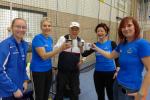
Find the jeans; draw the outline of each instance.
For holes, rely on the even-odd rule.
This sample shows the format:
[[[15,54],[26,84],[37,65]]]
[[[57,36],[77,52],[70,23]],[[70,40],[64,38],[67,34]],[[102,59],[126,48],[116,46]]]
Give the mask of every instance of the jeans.
[[[129,89],[125,87],[124,87],[119,84],[118,83],[116,79],[114,83],[113,91],[114,95],[113,93],[114,97],[113,95],[114,99],[115,100],[134,100],[134,97],[133,96],[129,96],[126,94],[130,93],[134,93],[138,91],[136,90]]]

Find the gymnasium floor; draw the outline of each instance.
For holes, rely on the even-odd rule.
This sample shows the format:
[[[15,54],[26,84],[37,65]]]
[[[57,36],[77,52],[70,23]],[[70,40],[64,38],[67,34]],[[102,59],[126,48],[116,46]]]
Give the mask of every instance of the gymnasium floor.
[[[89,72],[83,73],[80,74],[80,87],[81,89],[80,100],[97,100],[97,95],[96,94],[94,85],[93,80],[93,75],[94,69],[90,70]],[[147,100],[150,100],[150,88],[149,91],[148,95]],[[106,100],[109,100],[107,98],[106,96]],[[145,72],[144,70],[143,75]]]
[[[79,100],[97,100],[97,95],[96,94],[94,85],[93,80],[93,75],[94,69],[91,70],[83,72],[81,72],[80,77],[80,84],[81,94],[79,96]],[[148,94],[147,100],[150,100],[150,90]],[[66,98],[65,98],[64,100],[70,100]],[[106,100],[108,100],[106,95],[105,99],[106,97]],[[145,72],[144,70],[143,75]],[[50,98],[49,100],[51,100]]]

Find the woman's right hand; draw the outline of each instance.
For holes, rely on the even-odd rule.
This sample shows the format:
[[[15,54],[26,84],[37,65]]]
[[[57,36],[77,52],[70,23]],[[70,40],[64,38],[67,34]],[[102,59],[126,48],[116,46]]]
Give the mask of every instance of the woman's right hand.
[[[119,72],[115,72],[113,78],[114,79],[117,77],[118,73]]]
[[[16,98],[20,98],[24,95],[23,94],[19,88],[17,91],[13,93],[14,97]]]
[[[129,93],[128,96],[134,96],[134,100],[146,100],[146,95],[142,95],[137,92],[135,93]]]
[[[96,50],[94,51],[98,51],[98,47],[94,44],[92,44],[91,49]]]

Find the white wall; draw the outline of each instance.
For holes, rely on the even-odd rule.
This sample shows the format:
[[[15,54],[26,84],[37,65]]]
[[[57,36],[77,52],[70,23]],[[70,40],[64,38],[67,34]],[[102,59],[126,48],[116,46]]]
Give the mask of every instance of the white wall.
[[[82,13],[83,11],[82,15],[85,16],[96,18],[98,18],[99,4],[100,3],[96,0],[82,0],[83,4],[82,2],[83,5],[82,8],[83,6],[83,10]],[[80,9],[79,8],[79,10],[80,10]]]
[[[49,9],[56,10],[63,12],[79,15],[84,16],[95,18],[98,18],[98,12],[100,16],[99,17],[100,19],[109,21],[111,18],[111,21],[116,22],[116,16],[122,17],[126,16],[130,14],[130,10],[131,0],[105,0],[105,2],[103,3],[98,0],[4,0],[2,1],[7,1],[15,3],[27,5],[36,7]],[[112,18],[109,17],[111,14]],[[99,9],[100,7],[100,11]]]
[[[0,29],[0,41],[1,41],[12,34],[8,33],[7,28],[10,27],[10,26],[12,19],[19,17],[22,17],[27,21],[27,25],[28,29],[27,27],[28,31],[27,29],[26,40],[30,42],[31,42],[33,36],[36,34],[41,32],[40,27],[40,20],[41,20],[43,16],[44,15],[30,12],[25,12],[15,11],[13,10],[11,11],[7,9],[0,9],[0,16],[1,14],[0,19],[0,24],[1,22]]]
[[[100,3],[100,15],[99,19],[105,20],[109,20],[109,19],[111,12],[110,11],[111,7],[110,6],[103,3]]]
[[[146,13],[147,13],[147,16],[143,16],[146,15],[144,14],[145,12],[143,11],[143,12],[139,12],[139,17],[141,17],[141,20],[143,19],[144,20],[144,22],[143,21],[140,21],[140,25],[141,25],[144,31],[150,30],[150,2],[148,3],[148,8]],[[145,19],[143,19],[144,17]]]
[[[39,7],[39,8],[48,8],[49,5],[48,4],[53,2],[54,3],[54,2],[53,2],[54,0],[49,0],[49,1],[48,0],[3,0],[3,1],[8,1],[8,2],[17,3],[17,4],[24,4],[24,5],[34,6],[34,7]],[[51,1],[50,3],[49,1]],[[55,0],[56,1],[56,0]]]

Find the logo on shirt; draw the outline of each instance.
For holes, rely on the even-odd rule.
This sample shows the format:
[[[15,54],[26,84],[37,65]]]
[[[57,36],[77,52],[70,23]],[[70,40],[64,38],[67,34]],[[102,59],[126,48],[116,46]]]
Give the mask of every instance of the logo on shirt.
[[[10,46],[10,48],[15,48],[17,46]]]
[[[130,49],[127,49],[127,53],[130,54],[133,52],[132,48],[128,48]]]
[[[18,54],[20,52],[17,51],[15,52],[12,53],[14,54]]]
[[[107,45],[104,49],[105,50],[107,50],[108,49]]]
[[[11,53],[14,54],[18,54],[19,52],[17,48],[15,47],[17,46],[10,46],[10,49],[14,49],[12,48],[16,49]]]

